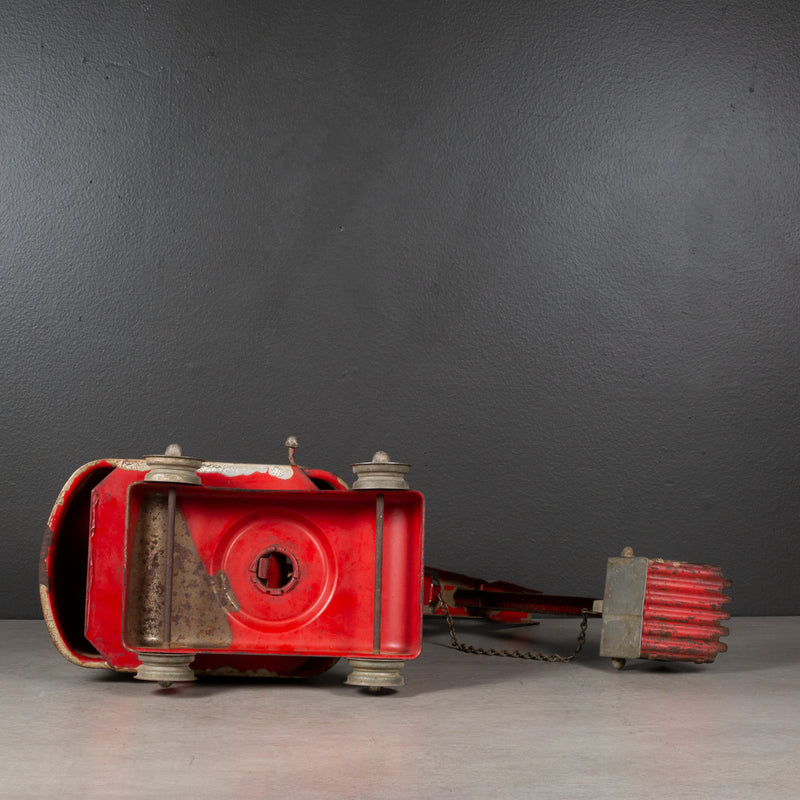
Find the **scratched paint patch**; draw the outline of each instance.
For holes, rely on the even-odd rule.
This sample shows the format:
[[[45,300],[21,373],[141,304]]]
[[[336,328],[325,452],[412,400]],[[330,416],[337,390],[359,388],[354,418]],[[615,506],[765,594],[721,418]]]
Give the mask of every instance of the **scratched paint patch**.
[[[218,473],[231,478],[251,475],[256,473],[265,474],[280,480],[288,480],[292,478],[293,474],[292,466],[286,465],[248,464],[216,463],[206,463],[197,470],[198,473]]]

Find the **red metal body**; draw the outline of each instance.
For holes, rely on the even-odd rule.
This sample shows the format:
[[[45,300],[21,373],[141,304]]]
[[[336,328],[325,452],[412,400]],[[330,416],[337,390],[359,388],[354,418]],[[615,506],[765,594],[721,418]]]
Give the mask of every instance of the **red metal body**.
[[[148,468],[144,461],[111,459],[86,464],[71,477],[54,507],[43,546],[40,573],[42,606],[52,636],[64,656],[83,666],[136,671],[142,652],[194,654],[194,671],[304,676],[325,670],[340,657],[404,661],[418,656],[421,646],[423,497],[412,491],[351,491],[333,474],[299,467],[205,463],[198,471],[202,485],[174,485],[144,481]],[[164,614],[163,601],[153,587],[152,572],[164,569],[152,537],[162,536],[160,522],[168,502],[173,505],[175,591],[168,590],[169,642],[153,635],[153,614]]]

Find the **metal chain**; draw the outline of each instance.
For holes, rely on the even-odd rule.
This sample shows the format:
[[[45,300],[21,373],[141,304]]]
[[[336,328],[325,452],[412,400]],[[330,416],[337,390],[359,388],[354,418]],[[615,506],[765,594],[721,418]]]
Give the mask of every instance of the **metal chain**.
[[[581,653],[585,642],[588,623],[588,616],[590,612],[586,609],[581,610],[581,622],[575,650],[569,655],[550,654],[504,650],[499,650],[488,648],[481,648],[459,642],[455,630],[454,621],[444,597],[443,591],[440,584],[438,594],[438,601],[447,623],[452,647],[462,652],[479,655],[507,657],[554,663],[569,663],[578,657]]]

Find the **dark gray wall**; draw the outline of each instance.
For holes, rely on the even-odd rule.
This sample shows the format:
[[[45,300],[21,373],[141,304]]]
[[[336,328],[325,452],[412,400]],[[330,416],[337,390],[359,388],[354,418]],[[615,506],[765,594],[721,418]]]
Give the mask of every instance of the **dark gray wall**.
[[[605,559],[629,543],[641,554],[720,563],[735,580],[735,614],[800,613],[797,534],[800,515],[798,390],[800,229],[800,5],[792,2],[184,2],[60,2],[5,0],[0,24],[2,454],[0,616],[37,617],[36,569],[39,544],[51,504],[73,468],[99,456],[139,456],[178,439],[191,456],[242,461],[282,461],[286,433],[301,437],[300,462],[349,475],[348,464],[381,447],[414,464],[410,482],[427,495],[427,563],[565,592],[602,593]]]

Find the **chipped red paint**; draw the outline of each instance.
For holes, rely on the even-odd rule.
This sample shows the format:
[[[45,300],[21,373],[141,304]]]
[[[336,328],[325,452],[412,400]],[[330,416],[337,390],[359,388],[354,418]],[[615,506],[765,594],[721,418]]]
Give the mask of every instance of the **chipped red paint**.
[[[726,607],[732,598],[723,592],[731,586],[731,581],[725,578],[720,568],[715,566],[656,560],[651,560],[648,566],[643,612],[641,648],[641,658],[657,660],[712,662],[718,654],[727,650],[727,645],[719,640],[730,631],[720,623],[731,616]]]

